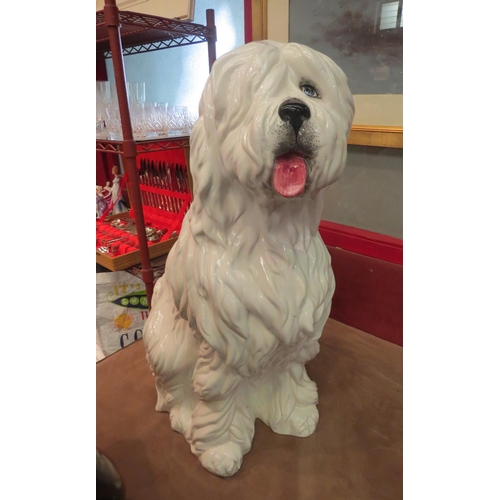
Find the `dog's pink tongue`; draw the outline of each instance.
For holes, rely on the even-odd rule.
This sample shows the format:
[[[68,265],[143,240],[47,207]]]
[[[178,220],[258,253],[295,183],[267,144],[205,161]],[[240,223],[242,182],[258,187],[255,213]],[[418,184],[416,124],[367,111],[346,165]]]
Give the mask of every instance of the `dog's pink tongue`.
[[[301,193],[304,189],[306,181],[307,168],[304,158],[292,153],[287,153],[276,158],[274,163],[273,184],[274,188],[279,195],[286,197],[291,197],[296,196]]]

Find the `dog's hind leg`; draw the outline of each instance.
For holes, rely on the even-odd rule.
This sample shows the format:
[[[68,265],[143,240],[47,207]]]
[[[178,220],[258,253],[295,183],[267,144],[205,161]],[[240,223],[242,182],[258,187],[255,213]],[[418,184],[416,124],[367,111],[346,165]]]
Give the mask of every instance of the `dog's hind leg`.
[[[145,327],[144,337],[147,353],[147,358],[156,378],[157,401],[156,411],[169,411],[172,428],[177,431],[185,434],[188,428],[194,403],[191,381],[193,370],[197,359],[198,343],[194,338],[193,333],[187,322],[181,318],[173,302],[170,285],[162,287],[163,299],[162,307],[153,307]]]
[[[209,346],[204,340],[200,346],[199,357],[193,376],[193,385],[194,393],[198,398],[198,402],[193,412],[189,440],[192,452],[199,457],[203,467],[215,474],[223,477],[230,476],[238,471],[242,463],[243,455],[250,450],[254,432],[254,419],[249,410],[245,400],[244,392],[245,388],[242,376],[225,364],[218,352]]]

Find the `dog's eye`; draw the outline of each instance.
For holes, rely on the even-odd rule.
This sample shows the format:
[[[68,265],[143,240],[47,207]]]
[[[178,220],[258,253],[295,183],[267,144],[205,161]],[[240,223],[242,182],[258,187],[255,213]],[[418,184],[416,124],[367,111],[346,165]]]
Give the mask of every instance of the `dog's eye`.
[[[320,98],[320,96],[316,89],[311,85],[305,84],[300,86],[301,89],[304,93],[306,95],[309,97],[316,98]]]

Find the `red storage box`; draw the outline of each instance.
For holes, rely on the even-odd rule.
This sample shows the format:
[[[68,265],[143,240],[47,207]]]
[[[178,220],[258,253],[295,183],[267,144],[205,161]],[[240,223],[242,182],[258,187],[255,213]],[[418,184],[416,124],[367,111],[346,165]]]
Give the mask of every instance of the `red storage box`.
[[[167,254],[177,239],[184,217],[191,202],[191,196],[189,174],[187,167],[178,163],[171,163],[141,159],[139,167],[140,187],[146,232],[149,242],[149,254],[151,259]],[[133,209],[131,211],[98,219],[96,225],[96,262],[111,271],[118,271],[141,263],[137,237],[134,233],[135,229]]]

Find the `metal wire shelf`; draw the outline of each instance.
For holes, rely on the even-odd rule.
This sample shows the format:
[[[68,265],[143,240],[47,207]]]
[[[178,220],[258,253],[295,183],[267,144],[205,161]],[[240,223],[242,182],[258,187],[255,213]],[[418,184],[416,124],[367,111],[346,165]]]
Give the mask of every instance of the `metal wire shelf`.
[[[179,46],[191,45],[197,43],[212,41],[216,39],[215,27],[206,26],[189,22],[126,11],[119,11],[119,20],[123,54],[127,55],[153,51]],[[96,52],[103,52],[105,58],[110,58],[111,54],[107,28],[105,22],[103,10],[96,12]]]

